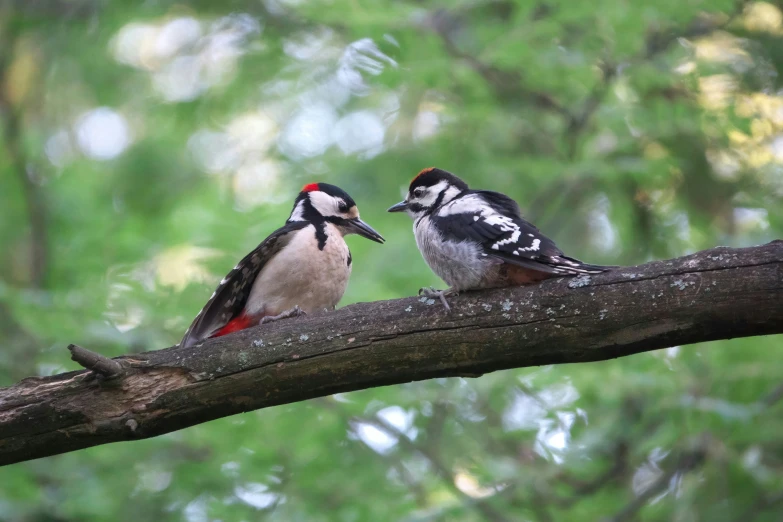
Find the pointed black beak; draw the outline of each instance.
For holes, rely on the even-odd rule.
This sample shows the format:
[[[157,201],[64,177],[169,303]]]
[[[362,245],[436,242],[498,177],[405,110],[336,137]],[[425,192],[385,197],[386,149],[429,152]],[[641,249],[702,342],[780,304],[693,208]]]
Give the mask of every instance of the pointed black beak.
[[[408,206],[407,202],[405,201],[401,201],[401,202],[394,205],[387,210],[387,212],[402,212],[407,210]]]
[[[379,243],[384,243],[384,238],[368,224],[359,218],[347,220],[347,228],[351,233],[355,233],[361,236]]]

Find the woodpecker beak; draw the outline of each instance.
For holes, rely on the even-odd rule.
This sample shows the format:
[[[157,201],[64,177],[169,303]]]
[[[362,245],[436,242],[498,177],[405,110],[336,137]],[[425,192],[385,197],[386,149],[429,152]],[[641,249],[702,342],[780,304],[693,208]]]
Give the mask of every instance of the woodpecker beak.
[[[365,222],[358,218],[347,220],[346,227],[350,233],[355,233],[361,236],[379,243],[383,243],[385,241],[383,237],[369,225]]]
[[[401,201],[401,202],[394,205],[387,210],[387,212],[402,212],[407,210],[408,205],[406,201]]]

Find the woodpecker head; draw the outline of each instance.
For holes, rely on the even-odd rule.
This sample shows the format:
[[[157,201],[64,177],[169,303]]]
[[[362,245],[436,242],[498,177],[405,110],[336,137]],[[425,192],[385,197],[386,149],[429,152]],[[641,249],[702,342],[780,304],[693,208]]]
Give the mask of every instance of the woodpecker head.
[[[468,189],[468,185],[456,176],[446,171],[431,167],[421,171],[411,182],[407,196],[403,201],[389,208],[387,212],[400,212],[405,211],[415,219],[427,214],[452,200],[460,194]]]
[[[307,221],[317,225],[326,222],[334,224],[343,235],[358,234],[366,238],[380,243],[384,243],[384,238],[369,225],[360,219],[358,209],[352,198],[343,190],[333,185],[324,183],[312,183],[304,186],[295,201],[293,209],[289,218],[288,222]]]

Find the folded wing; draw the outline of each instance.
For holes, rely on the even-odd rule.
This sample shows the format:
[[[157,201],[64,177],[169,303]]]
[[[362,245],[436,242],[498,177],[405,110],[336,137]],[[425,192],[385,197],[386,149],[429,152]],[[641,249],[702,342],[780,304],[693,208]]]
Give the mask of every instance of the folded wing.
[[[226,275],[204,307],[191,324],[180,343],[180,347],[190,347],[211,336],[241,314],[256,278],[268,261],[284,247],[291,240],[293,233],[307,226],[307,222],[302,221],[290,222],[274,232],[245,257]]]
[[[550,274],[571,275],[586,273],[600,273],[610,268],[593,265],[589,265],[564,255],[552,240],[543,235],[535,226],[522,218],[518,205],[510,198],[500,193],[489,191],[474,191],[446,205],[433,216],[443,233],[455,240],[469,240],[477,242],[482,246],[484,256],[528,269]]]

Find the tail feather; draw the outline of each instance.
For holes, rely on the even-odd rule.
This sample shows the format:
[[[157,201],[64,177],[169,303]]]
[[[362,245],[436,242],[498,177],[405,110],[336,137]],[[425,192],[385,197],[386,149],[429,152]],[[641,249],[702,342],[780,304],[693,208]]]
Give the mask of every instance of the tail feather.
[[[211,338],[223,336],[234,332],[239,331],[258,324],[258,319],[250,316],[243,313],[229,321],[225,326],[208,336]]]
[[[561,275],[597,274],[617,268],[617,266],[608,266],[587,264],[573,258],[560,254],[547,256],[525,257],[492,252],[494,253],[486,254],[488,258],[546,274]]]
[[[606,265],[596,265],[584,263],[576,259],[562,255],[549,257],[550,262],[546,263],[556,273],[567,275],[590,274],[596,274],[608,271],[619,267],[618,266]]]
[[[205,340],[211,338],[219,337],[257,325],[264,314],[253,316],[242,313],[235,317],[223,326],[211,332],[198,334],[192,328],[188,330],[179,345],[180,347],[187,348]]]

